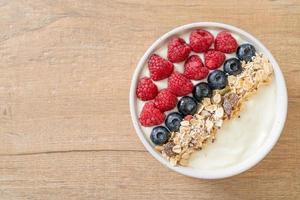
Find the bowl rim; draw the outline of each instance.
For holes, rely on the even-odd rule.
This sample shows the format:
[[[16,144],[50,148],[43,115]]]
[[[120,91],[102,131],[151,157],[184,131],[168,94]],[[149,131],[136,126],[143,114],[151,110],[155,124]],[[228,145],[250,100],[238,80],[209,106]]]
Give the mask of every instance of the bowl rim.
[[[233,176],[241,173],[249,169],[254,166],[264,158],[271,150],[275,145],[281,134],[286,120],[287,110],[287,90],[284,78],[279,66],[275,59],[267,48],[256,38],[247,32],[234,26],[222,23],[212,22],[196,22],[177,27],[166,33],[156,40],[146,51],[139,61],[132,77],[129,98],[129,103],[132,121],[136,132],[139,138],[149,153],[161,163],[172,170],[181,174],[192,177],[204,179],[219,179]],[[262,50],[272,64],[273,66],[276,82],[277,97],[276,102],[281,102],[276,104],[276,115],[273,126],[263,145],[252,155],[238,164],[223,169],[203,170],[189,167],[177,166],[173,166],[157,152],[146,138],[139,124],[137,111],[136,108],[136,96],[135,92],[139,75],[150,54],[165,40],[172,36],[189,29],[202,28],[206,28],[210,27],[224,29],[243,35],[247,40],[252,42]]]

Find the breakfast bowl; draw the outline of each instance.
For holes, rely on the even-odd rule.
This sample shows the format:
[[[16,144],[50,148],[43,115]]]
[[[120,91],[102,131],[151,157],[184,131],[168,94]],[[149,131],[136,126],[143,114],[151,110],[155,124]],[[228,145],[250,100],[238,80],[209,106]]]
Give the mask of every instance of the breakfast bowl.
[[[277,142],[285,123],[287,111],[287,91],[283,75],[278,64],[268,49],[258,40],[247,32],[233,26],[221,23],[209,22],[199,22],[181,26],[170,31],[162,36],[153,43],[142,57],[138,63],[132,79],[129,97],[131,117],[136,133],[145,147],[154,158],[167,167],[174,171],[187,176],[204,179],[218,179],[233,176],[241,173],[251,168],[263,159],[271,150]],[[220,32],[229,32],[239,45],[246,43],[254,46],[257,52],[264,57],[272,67],[272,79],[268,86],[263,86],[257,90],[257,94],[253,94],[241,109],[241,113],[231,122],[229,117],[217,134],[213,136],[211,142],[205,142],[205,146],[197,147],[198,151],[192,153],[188,164],[184,165],[178,165],[171,162],[157,149],[150,137],[151,131],[153,127],[145,126],[141,124],[139,117],[145,103],[137,97],[137,89],[139,80],[143,77],[149,77],[150,73],[147,67],[147,63],[149,59],[154,53],[166,59],[172,60],[167,54],[168,49],[167,45],[173,37],[180,37],[184,39],[186,43],[190,43],[189,37],[191,32],[200,29],[205,30],[211,33],[215,39]],[[168,78],[162,78],[165,80],[157,80],[153,81],[157,86],[159,91],[169,86]],[[183,73],[183,67],[184,63],[181,59],[173,62],[174,70]],[[226,61],[231,58],[236,57],[235,53],[232,52],[228,53],[224,53]],[[205,66],[209,64],[203,56],[203,52],[194,53],[189,54],[197,55],[203,60],[205,59]],[[207,81],[206,77],[201,80],[191,80],[194,87],[200,82]],[[176,107],[173,110],[164,112],[167,115],[177,110]],[[219,71],[214,68],[209,68],[210,72],[215,71]],[[248,62],[241,61],[244,66]],[[217,49],[216,41],[210,48],[214,45]],[[228,72],[225,77],[229,78]],[[197,104],[201,106],[204,102]],[[260,57],[257,53],[255,57]]]

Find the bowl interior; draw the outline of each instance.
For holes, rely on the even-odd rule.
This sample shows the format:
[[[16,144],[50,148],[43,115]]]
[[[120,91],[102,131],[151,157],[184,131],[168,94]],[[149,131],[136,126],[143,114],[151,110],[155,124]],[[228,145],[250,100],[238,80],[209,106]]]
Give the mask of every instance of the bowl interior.
[[[138,135],[145,147],[156,159],[169,168],[182,174],[198,178],[210,179],[223,178],[235,175],[247,170],[259,162],[271,149],[275,144],[279,137],[283,128],[285,122],[287,109],[287,96],[285,82],[281,71],[277,63],[271,54],[264,45],[248,33],[242,30],[232,26],[220,23],[206,22],[199,22],[186,25],[176,28],[161,37],[151,45],[151,46],[140,60],[134,73],[132,80],[130,92],[130,108],[133,124]],[[138,121],[138,114],[137,101],[135,93],[137,82],[150,55],[167,42],[171,37],[189,32],[192,30],[198,28],[216,30],[227,30],[237,35],[243,39],[253,44],[259,52],[263,53],[270,61],[274,69],[277,96],[276,99],[276,103],[275,120],[270,132],[265,140],[264,144],[251,156],[238,164],[223,169],[203,170],[189,167],[175,166],[171,166],[168,161],[161,156],[158,152],[154,150],[153,146],[146,137]]]

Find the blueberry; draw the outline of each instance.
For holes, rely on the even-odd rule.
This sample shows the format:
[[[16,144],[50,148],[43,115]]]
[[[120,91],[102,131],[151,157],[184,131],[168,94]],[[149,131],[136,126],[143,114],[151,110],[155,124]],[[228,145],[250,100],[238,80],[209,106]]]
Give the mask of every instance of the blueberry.
[[[179,101],[177,105],[178,111],[184,115],[184,116],[188,115],[192,115],[196,113],[197,109],[197,101],[193,98],[189,96],[186,96],[182,97]]]
[[[174,112],[170,113],[167,117],[165,121],[165,123],[167,127],[170,131],[178,131],[180,126],[180,122],[183,120],[183,116],[179,113],[177,112]]]
[[[203,98],[207,97],[211,97],[212,95],[212,91],[208,84],[205,82],[201,82],[194,86],[193,92],[193,96],[199,103]]]
[[[246,43],[247,44],[243,44],[238,47],[237,50],[236,54],[239,59],[242,60],[246,61],[247,62],[251,61],[253,56],[255,56],[256,51],[254,46],[250,44]]]
[[[242,68],[241,65],[240,60],[239,60],[236,58],[231,58],[227,60],[226,60],[224,64],[224,71],[230,75],[237,75],[241,73],[242,72]]]
[[[208,77],[207,82],[208,80],[208,85],[209,85],[211,89],[222,89],[226,87],[227,83],[228,83],[227,78],[224,72],[220,70],[216,70],[212,72],[208,75]]]
[[[163,126],[158,126],[154,128],[153,127],[152,133],[151,131],[150,138],[151,140],[154,144],[159,145],[165,144],[168,140],[170,136],[170,132]]]

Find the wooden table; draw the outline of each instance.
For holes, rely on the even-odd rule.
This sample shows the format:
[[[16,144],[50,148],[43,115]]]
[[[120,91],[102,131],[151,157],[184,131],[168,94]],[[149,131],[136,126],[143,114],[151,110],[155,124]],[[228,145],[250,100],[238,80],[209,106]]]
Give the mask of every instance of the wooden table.
[[[0,149],[0,200],[67,199],[217,199],[300,199],[299,153],[300,115],[300,2],[296,0],[292,1],[275,0],[269,1],[223,1],[219,0],[201,1],[150,1],[146,3],[136,0],[125,1],[67,0],[63,1],[45,0],[0,0]],[[139,59],[152,42],[164,33],[180,25],[198,21],[215,21],[231,24],[250,32],[262,41],[271,51],[280,65],[286,78],[289,95],[289,112],[284,132],[276,146],[264,160],[247,172],[232,178],[214,181],[193,179],[173,172],[164,167],[145,150],[134,131],[130,118],[128,98],[131,76]]]

